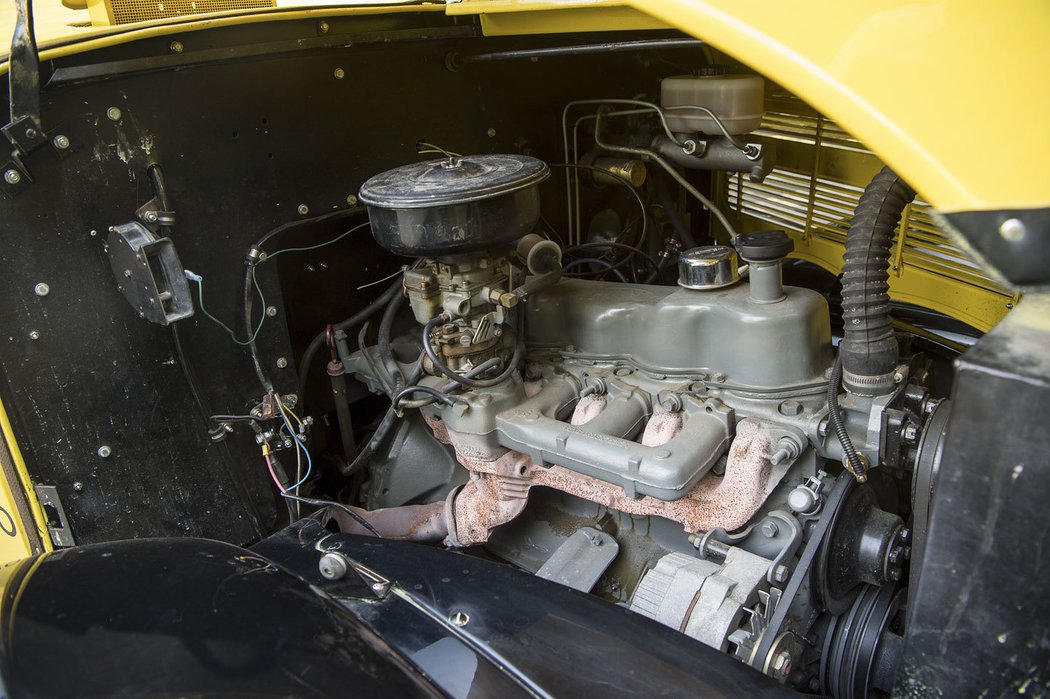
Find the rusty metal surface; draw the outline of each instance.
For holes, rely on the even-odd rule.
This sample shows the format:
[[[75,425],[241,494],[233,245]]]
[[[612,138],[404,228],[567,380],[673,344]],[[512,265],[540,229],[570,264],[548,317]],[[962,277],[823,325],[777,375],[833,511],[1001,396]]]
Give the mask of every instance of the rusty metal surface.
[[[744,525],[755,513],[786,472],[786,467],[774,467],[769,462],[773,441],[767,428],[756,420],[742,420],[737,426],[736,435],[729,452],[724,476],[709,474],[684,497],[672,502],[647,496],[639,499],[629,498],[620,487],[575,472],[559,466],[544,467],[535,463],[524,453],[510,451],[494,461],[485,461],[465,455],[457,449],[457,459],[475,475],[454,500],[454,513],[458,543],[463,546],[487,542],[492,529],[511,520],[524,509],[530,489],[535,486],[550,487],[628,514],[663,517],[680,523],[687,532],[705,531],[716,528],[732,530]],[[457,446],[457,435],[446,430],[441,436],[449,438],[453,448]]]
[[[359,515],[371,524],[383,538],[424,542],[438,542],[448,535],[444,501],[426,505],[410,505],[369,511],[358,508],[351,508]],[[365,535],[373,535],[369,531],[344,510],[334,510],[333,515],[342,532]]]

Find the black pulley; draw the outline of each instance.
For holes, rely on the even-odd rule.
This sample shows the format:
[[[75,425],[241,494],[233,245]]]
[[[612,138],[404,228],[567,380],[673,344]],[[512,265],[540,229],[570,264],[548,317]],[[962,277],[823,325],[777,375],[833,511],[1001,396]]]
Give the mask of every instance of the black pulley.
[[[902,622],[906,592],[891,585],[879,587],[865,585],[848,612],[832,620],[826,635],[821,661],[821,681],[823,693],[839,699],[868,699],[876,689],[882,696],[891,694],[899,670],[903,647]]]
[[[539,184],[549,176],[549,167],[538,159],[521,155],[478,155],[474,156],[456,156],[403,166],[372,177],[361,188],[359,198],[368,208],[372,231],[377,242],[387,250],[407,256],[437,257],[491,249],[513,244],[534,228],[540,217]]]

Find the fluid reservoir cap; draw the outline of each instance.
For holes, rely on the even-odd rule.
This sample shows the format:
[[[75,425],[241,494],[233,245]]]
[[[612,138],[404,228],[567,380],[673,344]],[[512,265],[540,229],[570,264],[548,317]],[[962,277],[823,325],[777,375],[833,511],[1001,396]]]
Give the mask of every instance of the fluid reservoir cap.
[[[487,155],[458,156],[405,165],[382,173],[369,179],[360,189],[359,198],[366,205],[393,209],[424,208],[461,204],[495,197],[537,184],[548,178],[550,172],[546,163],[527,155]]]
[[[739,260],[736,252],[732,247],[717,245],[692,248],[682,253],[679,259],[679,285],[687,289],[706,290],[726,287],[739,281]]]
[[[741,257],[748,261],[760,262],[780,260],[793,251],[794,247],[793,241],[783,230],[767,230],[738,235],[734,240],[734,244]]]

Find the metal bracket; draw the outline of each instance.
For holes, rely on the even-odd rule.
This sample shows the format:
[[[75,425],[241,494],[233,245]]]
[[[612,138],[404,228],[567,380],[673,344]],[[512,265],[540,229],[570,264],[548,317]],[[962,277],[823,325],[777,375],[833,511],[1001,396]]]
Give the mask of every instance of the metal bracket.
[[[190,289],[173,243],[169,238],[158,238],[143,225],[137,222],[131,222],[111,229],[108,241],[110,263],[119,289],[141,318],[163,325],[168,325],[176,321],[193,315],[194,311]]]
[[[47,527],[55,547],[71,547],[76,545],[75,539],[72,533],[62,504],[55,486],[43,485],[36,485],[34,489],[40,504],[43,509],[47,519]]]
[[[618,542],[610,535],[590,527],[584,527],[567,538],[536,573],[538,577],[553,581],[583,592],[589,592],[616,557],[619,550]]]
[[[48,139],[43,130],[40,113],[40,86],[39,63],[33,25],[33,12],[31,0],[15,0],[16,18],[9,61],[10,109],[11,121],[0,129],[3,134],[14,147],[16,156],[26,154],[47,143]]]

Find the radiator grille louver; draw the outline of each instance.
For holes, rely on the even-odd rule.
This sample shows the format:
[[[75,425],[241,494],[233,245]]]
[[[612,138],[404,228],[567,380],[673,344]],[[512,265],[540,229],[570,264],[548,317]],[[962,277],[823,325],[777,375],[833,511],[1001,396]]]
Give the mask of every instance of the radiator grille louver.
[[[191,15],[238,10],[270,8],[275,7],[275,0],[103,0],[108,7],[110,20],[113,24],[123,24]]]

